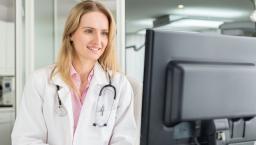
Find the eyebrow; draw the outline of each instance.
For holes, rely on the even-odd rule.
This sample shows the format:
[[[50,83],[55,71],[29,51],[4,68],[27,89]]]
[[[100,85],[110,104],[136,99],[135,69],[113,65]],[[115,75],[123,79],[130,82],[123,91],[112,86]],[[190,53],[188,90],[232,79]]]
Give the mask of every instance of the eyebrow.
[[[82,26],[80,27],[83,29],[96,29],[92,27]],[[107,31],[108,32],[110,30],[106,29],[102,29],[102,31]]]

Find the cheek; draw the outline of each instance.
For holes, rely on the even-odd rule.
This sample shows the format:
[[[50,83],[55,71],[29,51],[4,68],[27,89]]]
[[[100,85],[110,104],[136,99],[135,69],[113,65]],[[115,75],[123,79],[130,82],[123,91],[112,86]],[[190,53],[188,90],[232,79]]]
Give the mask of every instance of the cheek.
[[[88,39],[83,39],[82,37],[78,39],[77,38],[74,42],[73,40],[75,48],[75,49],[80,50],[81,49],[85,49],[86,46],[88,42],[86,40]]]
[[[108,39],[105,39],[104,42],[104,43],[105,48],[108,44]]]
[[[77,42],[75,43],[74,44],[74,48],[76,52],[79,52],[82,48],[82,44],[81,44]]]
[[[108,40],[104,41],[104,47],[103,51],[105,51],[107,48],[108,44]]]

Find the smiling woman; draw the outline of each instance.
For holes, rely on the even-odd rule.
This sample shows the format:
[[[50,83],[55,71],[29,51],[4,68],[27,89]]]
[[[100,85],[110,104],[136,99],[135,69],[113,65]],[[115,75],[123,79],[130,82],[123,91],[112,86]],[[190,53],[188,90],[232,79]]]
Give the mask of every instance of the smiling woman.
[[[75,47],[76,55],[79,56],[74,58],[74,61],[78,62],[81,61],[89,61],[94,64],[100,57],[103,53],[108,43],[108,28],[109,26],[107,17],[103,14],[99,12],[91,12],[87,14],[82,16],[80,24],[78,28],[71,37],[71,41]]]
[[[12,145],[30,144],[51,145],[80,145],[84,144],[97,145],[133,145],[135,140],[136,131],[136,127],[133,110],[133,94],[131,86],[126,77],[122,74],[118,72],[115,54],[115,23],[111,13],[101,3],[94,1],[88,0],[79,3],[71,9],[65,25],[60,52],[56,64],[47,67],[36,71],[28,81],[25,87],[20,109],[19,113],[16,120],[12,135]]]

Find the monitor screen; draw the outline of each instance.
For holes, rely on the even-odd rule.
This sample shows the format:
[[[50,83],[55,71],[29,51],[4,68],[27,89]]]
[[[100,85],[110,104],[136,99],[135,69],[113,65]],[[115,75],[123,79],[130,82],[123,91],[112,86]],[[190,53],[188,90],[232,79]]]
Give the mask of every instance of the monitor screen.
[[[256,60],[256,39],[251,37],[244,37],[182,32],[175,32],[156,30],[147,30],[146,35],[143,92],[142,119],[141,126],[141,145],[163,145],[186,144],[216,144],[219,142],[226,144],[233,142],[247,142],[256,139],[256,122],[254,116],[256,116],[256,68],[255,64]]]

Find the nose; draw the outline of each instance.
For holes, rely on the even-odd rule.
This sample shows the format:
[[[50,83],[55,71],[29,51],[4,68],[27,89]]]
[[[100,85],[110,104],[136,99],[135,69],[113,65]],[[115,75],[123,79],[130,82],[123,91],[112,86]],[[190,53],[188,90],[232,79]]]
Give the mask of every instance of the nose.
[[[102,40],[101,36],[102,37],[100,32],[95,32],[94,36],[93,37],[93,42],[98,45],[101,43],[101,38]]]

